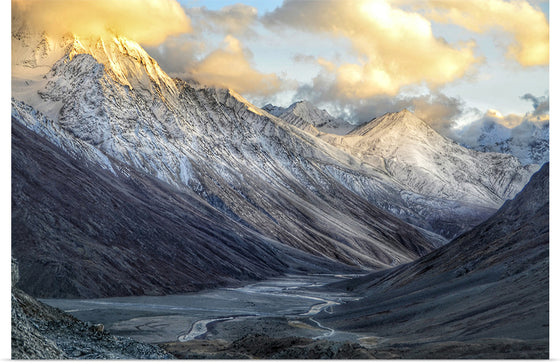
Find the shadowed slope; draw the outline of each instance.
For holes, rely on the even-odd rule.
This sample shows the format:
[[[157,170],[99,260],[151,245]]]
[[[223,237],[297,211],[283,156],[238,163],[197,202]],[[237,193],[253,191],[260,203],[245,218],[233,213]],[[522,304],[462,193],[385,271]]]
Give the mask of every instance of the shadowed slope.
[[[366,299],[336,307],[334,315],[323,315],[322,319],[338,328],[370,332],[387,339],[387,344],[392,342],[425,343],[445,341],[466,341],[490,338],[502,340],[522,340],[548,342],[549,279],[548,275],[549,257],[549,194],[548,164],[545,164],[532,178],[526,187],[512,200],[507,201],[493,217],[441,248],[416,261],[391,270],[375,273],[347,283],[344,287],[362,291],[367,295]],[[548,356],[547,352],[542,352],[535,357]]]
[[[259,279],[293,271],[308,271],[323,272],[349,269],[340,264],[306,254],[267,239],[234,222],[193,194],[181,191],[158,180],[128,168],[122,168],[117,176],[89,162],[73,158],[59,148],[14,121],[12,127],[12,253],[19,260],[21,277],[18,285],[34,296],[47,297],[87,297],[162,294],[191,291],[213,286],[238,284],[242,281]]]

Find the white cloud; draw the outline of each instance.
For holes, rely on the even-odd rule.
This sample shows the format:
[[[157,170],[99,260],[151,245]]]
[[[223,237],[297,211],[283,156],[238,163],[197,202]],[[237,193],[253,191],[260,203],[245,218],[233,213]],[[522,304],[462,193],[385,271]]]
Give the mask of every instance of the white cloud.
[[[72,33],[84,37],[92,36],[99,37],[112,37],[115,33],[140,43],[151,45],[162,43],[169,35],[185,33],[191,31],[190,21],[177,1],[173,0],[82,0],[78,1],[66,0],[12,0],[12,6],[13,16],[28,23],[39,31],[45,31],[52,35],[61,35],[67,33]]]

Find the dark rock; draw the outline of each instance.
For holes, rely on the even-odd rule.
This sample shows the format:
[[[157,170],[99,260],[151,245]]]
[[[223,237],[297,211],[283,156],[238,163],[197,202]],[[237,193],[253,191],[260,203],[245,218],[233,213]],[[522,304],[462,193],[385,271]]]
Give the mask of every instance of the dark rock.
[[[174,354],[177,358],[186,359],[220,359],[231,358],[254,359],[370,359],[374,357],[372,352],[356,343],[344,342],[335,342],[298,337],[290,337],[274,338],[267,335],[257,334],[249,334],[229,344],[221,343],[214,341],[196,340],[184,343],[169,343],[163,344],[164,348]]]
[[[174,357],[157,346],[140,343],[128,338],[113,336],[102,330],[102,326],[96,325],[91,326],[76,319],[60,310],[41,303],[18,289],[12,289],[12,359],[169,359]]]

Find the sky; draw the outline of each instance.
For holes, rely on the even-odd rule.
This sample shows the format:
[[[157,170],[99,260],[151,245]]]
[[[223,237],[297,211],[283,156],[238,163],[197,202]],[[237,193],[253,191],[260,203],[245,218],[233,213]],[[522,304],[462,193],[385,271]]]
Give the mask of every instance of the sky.
[[[285,107],[296,101],[307,100],[352,123],[366,122],[385,113],[409,108],[444,134],[450,134],[452,129],[471,122],[491,119],[512,128],[523,122],[548,122],[549,85],[549,2],[541,0],[239,0],[12,0],[12,6],[26,18],[51,32],[96,33],[117,32],[139,42],[170,76],[193,79],[208,85],[232,88],[259,107],[269,103]]]
[[[162,44],[146,49],[171,75],[198,79],[204,83],[234,88],[259,107],[267,103],[285,106],[302,99],[306,99],[338,116],[353,122],[365,122],[386,112],[410,108],[445,134],[450,128],[487,117],[511,127],[525,121],[540,121],[547,120],[549,91],[549,5],[547,0],[309,0],[225,1],[179,0],[191,23],[192,33],[171,36]]]

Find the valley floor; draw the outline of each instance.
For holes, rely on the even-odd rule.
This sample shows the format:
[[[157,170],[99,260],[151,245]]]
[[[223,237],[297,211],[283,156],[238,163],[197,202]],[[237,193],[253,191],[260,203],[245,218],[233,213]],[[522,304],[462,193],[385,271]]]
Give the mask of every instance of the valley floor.
[[[115,335],[127,336],[142,342],[157,343],[177,341],[186,342],[195,339],[235,341],[250,333],[277,337],[295,336],[313,339],[328,338],[335,341],[358,340],[358,335],[346,332],[331,330],[312,317],[320,312],[332,312],[332,306],[359,298],[343,291],[321,290],[321,286],[341,280],[343,276],[316,275],[298,276],[293,275],[260,282],[237,288],[220,288],[182,295],[129,297],[97,299],[46,299],[42,302],[62,309],[83,321],[100,322]]]
[[[108,331],[115,335],[126,336],[144,343],[158,344],[178,358],[190,359],[219,358],[336,359],[397,358],[548,358],[548,342],[507,339],[488,339],[464,342],[409,342],[377,336],[375,332],[337,331],[314,316],[320,313],[328,315],[338,304],[362,298],[353,293],[331,289],[332,283],[344,280],[349,276],[310,275],[306,276],[289,276],[256,283],[239,288],[223,288],[182,295],[93,299],[51,299],[42,301],[62,309],[83,321],[103,323]]]

